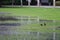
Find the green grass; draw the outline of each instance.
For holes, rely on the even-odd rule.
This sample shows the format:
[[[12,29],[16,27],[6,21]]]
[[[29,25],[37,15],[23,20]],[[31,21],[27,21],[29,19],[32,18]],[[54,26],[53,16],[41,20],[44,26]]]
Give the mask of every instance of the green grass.
[[[39,16],[40,18],[41,19],[55,20],[60,20],[60,9],[58,8],[34,8],[30,7],[32,8],[28,7],[24,7],[20,8],[0,8],[0,12],[4,12],[11,13],[10,15],[13,16]],[[57,25],[60,24],[59,22]],[[8,16],[9,16],[9,15],[8,15]]]
[[[2,12],[13,13],[10,15],[14,16],[12,15],[19,16],[40,16],[41,19],[45,19],[54,20],[60,20],[60,9],[56,8],[31,8],[27,7],[29,8],[25,7],[23,8],[0,8],[0,12]]]
[[[40,17],[40,19],[48,19],[48,20],[60,20],[60,9],[57,8],[33,8],[32,7],[30,8],[30,7],[22,7],[22,8],[0,8],[0,12],[7,12],[7,13],[12,13],[10,14],[11,16],[39,16]],[[20,29],[18,28],[21,31],[21,29],[24,31],[25,30],[27,31],[29,29],[30,31],[43,31],[44,32],[44,31],[47,31],[46,29],[47,29],[47,27],[49,28],[52,27],[53,28],[52,26],[54,25],[56,26],[60,24],[60,22],[56,23],[56,25],[54,23],[51,23],[49,24],[49,22],[47,24],[48,24],[47,27],[40,27],[40,25],[38,24],[27,25],[27,26],[20,28]],[[51,30],[49,30],[50,32]],[[9,15],[8,16],[9,16]],[[51,25],[51,26],[50,26]],[[36,27],[36,28],[35,27]]]

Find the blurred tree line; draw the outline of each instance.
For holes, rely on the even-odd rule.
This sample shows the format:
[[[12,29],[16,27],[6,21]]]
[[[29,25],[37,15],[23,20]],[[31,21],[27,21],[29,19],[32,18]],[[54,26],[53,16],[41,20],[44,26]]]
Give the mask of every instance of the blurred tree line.
[[[0,8],[2,4],[3,5],[13,5],[11,4],[16,5],[21,5],[21,0],[0,0]],[[37,5],[37,0],[31,0],[31,3],[29,4],[33,5]],[[22,4],[24,5],[28,5],[28,0],[22,0]],[[49,0],[50,1],[53,5],[53,0]]]

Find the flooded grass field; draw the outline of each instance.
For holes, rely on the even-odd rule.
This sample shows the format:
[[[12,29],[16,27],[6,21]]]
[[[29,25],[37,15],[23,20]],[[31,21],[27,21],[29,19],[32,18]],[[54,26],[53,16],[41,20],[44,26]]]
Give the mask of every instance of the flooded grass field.
[[[0,40],[60,40],[60,17],[59,12],[60,14],[60,9],[54,8],[46,8],[48,9],[44,8],[0,8]],[[43,10],[43,11],[42,12],[42,10]],[[5,13],[5,14],[4,15],[4,13]],[[9,14],[8,15],[8,13],[9,13]],[[11,13],[11,14],[10,15],[10,13]]]
[[[59,20],[43,20],[37,17],[30,17],[30,16],[27,16],[27,17],[26,16],[24,17],[24,16],[21,16],[21,17],[20,16],[19,17],[16,17],[18,19],[16,22],[15,20],[7,20],[6,18],[4,21],[0,21],[0,38],[1,40],[60,40],[60,32],[59,31],[60,31],[60,27],[59,26],[60,26],[60,21]],[[54,33],[56,33],[54,34]],[[7,21],[6,20],[7,20]],[[54,30],[55,29],[55,30]],[[55,35],[55,36],[54,35]],[[55,39],[54,39],[55,38]]]

